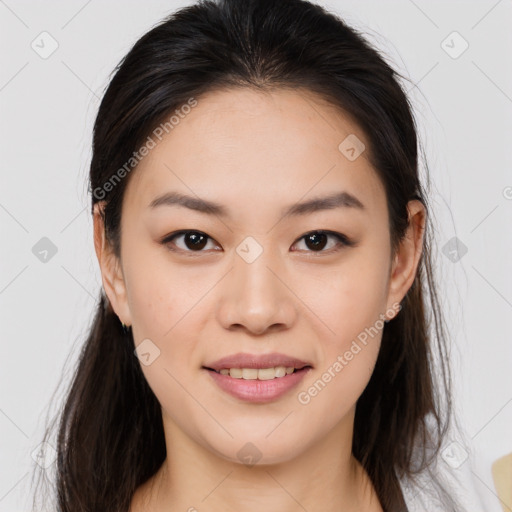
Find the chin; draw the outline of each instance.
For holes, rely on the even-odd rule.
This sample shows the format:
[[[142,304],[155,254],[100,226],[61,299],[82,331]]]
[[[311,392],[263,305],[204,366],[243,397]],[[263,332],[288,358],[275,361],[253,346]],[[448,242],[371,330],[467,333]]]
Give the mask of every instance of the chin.
[[[287,443],[283,443],[281,438],[277,436],[274,440],[265,439],[265,434],[260,437],[253,437],[247,436],[243,439],[230,440],[227,445],[218,446],[218,443],[214,443],[208,447],[216,455],[227,461],[249,467],[272,465],[286,463],[296,458],[301,453],[296,449],[301,446],[305,448],[302,441],[289,438]]]

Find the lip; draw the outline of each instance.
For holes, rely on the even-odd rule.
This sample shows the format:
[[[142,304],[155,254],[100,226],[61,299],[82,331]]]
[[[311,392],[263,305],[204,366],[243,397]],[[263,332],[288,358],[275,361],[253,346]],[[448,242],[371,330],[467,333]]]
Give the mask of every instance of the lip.
[[[264,403],[276,400],[287,393],[299,384],[312,367],[311,363],[294,357],[279,353],[259,354],[237,353],[206,364],[203,367],[208,373],[219,388],[234,397],[247,402],[256,403]],[[221,369],[232,368],[249,368],[256,369],[269,368],[278,366],[293,367],[297,370],[282,377],[269,380],[251,380],[239,379],[218,373]]]
[[[204,368],[208,373],[219,388],[225,392],[236,398],[247,402],[256,403],[266,403],[276,400],[287,393],[299,384],[312,367],[308,366],[282,377],[276,378],[269,380],[246,380],[242,378],[239,379],[218,373],[215,371]]]
[[[280,366],[289,367],[293,367],[300,370],[306,366],[312,366],[311,363],[283,354],[278,353],[260,354],[238,353],[220,359],[216,361],[203,365],[203,368],[219,371],[226,368],[255,368],[260,369]]]

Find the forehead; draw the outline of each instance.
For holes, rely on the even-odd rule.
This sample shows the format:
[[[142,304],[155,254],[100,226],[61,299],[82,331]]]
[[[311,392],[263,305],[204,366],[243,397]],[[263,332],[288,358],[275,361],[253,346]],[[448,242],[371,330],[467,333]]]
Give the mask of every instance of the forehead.
[[[382,208],[385,204],[384,189],[368,158],[369,143],[363,131],[340,109],[326,102],[308,90],[276,89],[269,93],[246,88],[236,88],[210,92],[197,98],[197,105],[178,118],[172,129],[159,140],[153,137],[156,143],[134,171],[128,184],[123,203],[130,209],[141,210],[146,209],[154,197],[168,191],[178,191],[231,205],[236,209],[270,207],[274,202],[278,208],[309,195],[315,196],[344,190],[356,196],[371,208]],[[356,150],[366,149],[355,159],[347,157],[346,148],[356,140]]]

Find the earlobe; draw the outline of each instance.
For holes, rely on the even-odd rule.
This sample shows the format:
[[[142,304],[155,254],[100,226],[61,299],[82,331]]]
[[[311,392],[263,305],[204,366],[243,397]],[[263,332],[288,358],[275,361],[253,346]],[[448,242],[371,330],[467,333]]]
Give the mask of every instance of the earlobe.
[[[102,201],[94,205],[93,221],[94,227],[94,245],[101,273],[104,290],[113,309],[123,324],[130,325],[132,324],[128,306],[125,282],[119,259],[114,253],[105,235],[103,209],[106,203]]]
[[[426,218],[426,210],[422,202],[418,200],[411,200],[408,204],[409,219],[408,226],[404,238],[398,247],[392,267],[388,297],[388,308],[392,304],[401,302],[414,281],[423,249]]]

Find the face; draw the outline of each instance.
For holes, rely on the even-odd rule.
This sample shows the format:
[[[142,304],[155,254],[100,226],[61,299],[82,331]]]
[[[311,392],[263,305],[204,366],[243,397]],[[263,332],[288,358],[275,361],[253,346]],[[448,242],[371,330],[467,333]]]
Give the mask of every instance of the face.
[[[104,286],[117,315],[132,328],[135,345],[141,347],[141,369],[162,407],[165,430],[178,432],[225,459],[240,462],[245,442],[251,442],[262,464],[290,460],[334,431],[353,425],[354,406],[369,380],[378,354],[384,320],[398,312],[397,306],[412,282],[418,256],[413,247],[392,258],[385,191],[364,150],[356,159],[360,141],[370,147],[363,131],[345,115],[310,92],[283,90],[267,93],[238,89],[212,92],[198,98],[198,103],[145,157],[130,177],[122,207],[120,261],[99,252]],[[170,199],[172,193],[190,197],[186,205]],[[241,353],[246,359],[215,362]],[[209,211],[201,201],[209,201]]]

